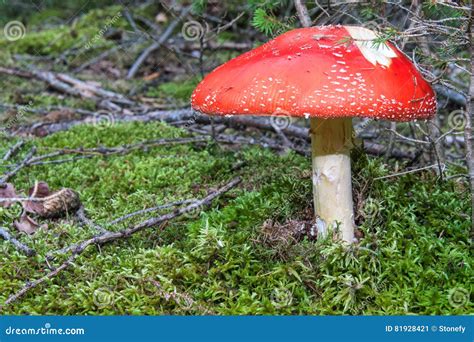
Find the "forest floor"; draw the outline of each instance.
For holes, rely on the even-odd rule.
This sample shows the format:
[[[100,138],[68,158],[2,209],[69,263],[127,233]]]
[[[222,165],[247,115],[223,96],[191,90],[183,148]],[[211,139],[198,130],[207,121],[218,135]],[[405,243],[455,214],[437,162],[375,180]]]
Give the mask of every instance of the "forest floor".
[[[381,158],[368,155],[357,148],[353,153],[353,180],[359,241],[348,248],[332,238],[316,240],[310,231],[313,214],[310,159],[292,151],[278,153],[260,146],[223,144],[207,139],[199,142],[149,147],[106,156],[97,154],[73,161],[32,165],[22,168],[10,181],[20,193],[26,193],[37,181],[47,182],[51,189],[70,188],[77,192],[89,218],[109,231],[116,231],[155,216],[156,212],[143,214],[115,224],[109,222],[128,213],[180,200],[199,199],[237,176],[241,176],[241,183],[206,206],[164,223],[99,247],[92,247],[83,252],[68,269],[28,292],[25,296],[2,308],[2,314],[148,314],[390,314],[471,314],[474,306],[469,297],[473,292],[469,231],[471,224],[467,181],[462,177],[450,177],[466,171],[449,165],[442,181],[433,169],[398,175],[393,175],[404,170],[405,162],[397,160],[387,163]],[[27,256],[6,241],[0,240],[0,304],[24,286],[49,272],[48,263],[59,266],[66,256],[61,254],[53,261],[45,260],[47,254],[93,236],[98,232],[78,222],[74,212],[55,219],[35,218],[42,226],[32,235],[17,232],[11,224],[21,211],[20,204],[0,209],[0,224],[21,242],[35,250],[37,255]],[[119,146],[157,139],[178,139],[195,136],[186,129],[159,122],[139,123],[110,122],[103,124],[85,124],[42,137],[1,137],[0,157],[21,139],[25,142],[20,152],[2,166],[1,173],[9,171],[11,165],[19,165],[34,145],[38,155],[60,150]],[[87,70],[76,77],[97,81],[105,88],[124,93],[136,88],[141,89],[143,97],[162,104],[186,102],[199,77],[173,78],[171,74],[152,84],[111,78],[115,67],[103,62],[104,73]],[[95,103],[63,95],[46,88],[42,82],[14,77],[4,77],[0,103],[34,103],[31,109],[58,106],[96,110]],[[78,34],[71,35],[69,26],[39,30],[14,44],[0,40],[0,49],[6,64],[12,66],[12,55],[41,51],[46,55],[58,55],[77,45]],[[98,30],[92,25],[104,12],[95,10],[78,22],[73,29],[84,34]],[[19,123],[25,125],[50,119],[42,113],[28,112]],[[230,59],[234,53],[227,52],[217,55],[222,60]],[[58,45],[41,45],[43,41],[51,41],[51,35]],[[128,25],[122,17],[116,25]]]
[[[33,291],[17,303],[6,309],[7,313],[30,314],[206,314],[331,314],[335,313],[382,314],[422,313],[427,314],[467,313],[473,308],[452,306],[452,292],[472,287],[468,238],[469,220],[461,214],[469,208],[465,185],[456,181],[439,182],[431,172],[374,180],[390,173],[378,159],[359,154],[354,170],[354,183],[358,189],[366,188],[359,227],[364,237],[349,250],[331,241],[310,241],[298,228],[312,217],[311,198],[310,161],[293,153],[281,157],[259,147],[245,148],[236,153],[209,142],[201,146],[163,146],[119,156],[97,157],[57,165],[51,164],[34,166],[19,173],[13,182],[17,188],[25,190],[37,181],[46,181],[52,189],[67,187],[77,191],[91,219],[103,226],[112,219],[137,210],[182,199],[201,198],[211,187],[216,187],[239,174],[243,179],[241,185],[201,212],[167,223],[163,230],[153,229],[84,253],[70,270]],[[47,271],[44,255],[95,234],[92,230],[80,226],[70,217],[57,220],[45,220],[49,228],[39,229],[34,235],[16,234],[19,240],[37,250],[37,256],[27,257],[5,242],[1,244],[0,268],[1,300]],[[106,129],[84,126],[27,142],[42,151],[66,148],[113,146],[150,139],[186,136],[184,131],[160,123],[115,125]],[[20,210],[14,207],[3,211],[3,220],[10,220],[7,211]],[[2,153],[13,142],[4,140]],[[121,229],[125,223],[106,228],[112,230]],[[242,162],[243,166],[236,172],[232,166]],[[280,230],[291,230],[289,235]]]

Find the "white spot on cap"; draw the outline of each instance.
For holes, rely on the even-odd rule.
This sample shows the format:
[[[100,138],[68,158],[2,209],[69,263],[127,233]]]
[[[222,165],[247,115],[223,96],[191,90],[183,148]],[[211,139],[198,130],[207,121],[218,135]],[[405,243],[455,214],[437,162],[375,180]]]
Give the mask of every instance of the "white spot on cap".
[[[391,59],[397,57],[395,52],[388,44],[381,42],[382,43],[373,42],[378,38],[375,32],[366,28],[357,26],[345,26],[345,28],[349,33],[354,40],[354,42],[360,51],[367,60],[374,65],[380,64],[386,67],[389,67],[391,63]]]

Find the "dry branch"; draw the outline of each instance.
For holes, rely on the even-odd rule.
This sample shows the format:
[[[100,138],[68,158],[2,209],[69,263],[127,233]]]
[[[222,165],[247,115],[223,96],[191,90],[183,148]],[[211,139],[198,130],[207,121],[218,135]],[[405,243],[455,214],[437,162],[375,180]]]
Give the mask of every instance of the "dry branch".
[[[10,148],[9,148],[2,159],[3,161],[7,161],[17,153],[25,143],[25,141],[21,140],[20,140]]]
[[[6,182],[20,171],[20,170],[29,165],[29,164],[33,158],[33,157],[36,152],[36,147],[32,147],[21,163],[17,165],[14,169],[10,171],[5,173],[0,179],[0,187],[4,186]]]
[[[34,78],[46,83],[52,88],[58,91],[72,96],[94,100],[100,108],[115,111],[121,111],[123,110],[122,106],[131,106],[136,104],[122,95],[102,88],[80,80],[69,75],[30,68],[30,70],[24,70],[17,68],[10,68],[0,67],[0,73],[30,79]]]
[[[294,0],[294,2],[298,16],[299,19],[303,27],[310,27],[312,22],[310,17],[308,13],[308,10],[305,4],[305,0]]]
[[[184,204],[189,204],[194,202],[197,200],[191,199],[187,200],[182,200],[169,203],[154,207],[141,210],[127,214],[116,219],[115,219],[107,224],[107,226],[115,225],[119,223],[129,219],[136,216],[145,214],[165,209],[172,207],[175,207],[180,206]]]
[[[190,109],[180,109],[182,110],[160,111],[154,111],[139,115],[116,115],[112,118],[114,122],[142,122],[161,121],[170,123],[178,121],[187,121],[191,124],[197,123],[206,125],[211,123],[211,118],[206,115],[202,115]],[[235,116],[231,117],[215,116],[214,120],[216,124],[224,124],[230,127],[238,128],[240,126],[244,126],[253,127],[268,131],[275,131],[268,118],[262,117]],[[30,126],[22,128],[17,131],[18,134],[31,134],[46,135],[61,131],[64,131],[78,125],[85,124],[92,122],[89,117],[84,120],[76,120],[58,123],[44,123],[40,125],[35,125],[33,132]],[[290,125],[280,131],[290,136],[308,139],[308,129],[294,125]]]
[[[23,253],[28,256],[32,256],[36,254],[36,252],[13,237],[4,227],[0,227],[0,236],[5,240],[11,243],[15,248]]]
[[[97,224],[86,216],[84,206],[81,205],[79,209],[77,210],[76,215],[79,221],[86,225],[87,226],[102,234],[109,232],[104,228],[101,226]]]

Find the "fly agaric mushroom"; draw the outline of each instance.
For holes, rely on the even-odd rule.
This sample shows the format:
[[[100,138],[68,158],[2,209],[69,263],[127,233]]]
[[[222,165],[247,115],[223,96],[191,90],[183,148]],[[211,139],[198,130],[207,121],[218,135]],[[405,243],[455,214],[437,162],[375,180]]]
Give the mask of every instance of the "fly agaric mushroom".
[[[310,118],[310,132],[312,143],[313,189],[314,205],[318,231],[324,235],[329,229],[340,228],[343,241],[352,242],[354,238],[354,221],[351,176],[350,153],[352,145],[352,117],[365,117],[398,121],[406,121],[431,118],[436,113],[436,100],[433,90],[406,56],[389,42],[381,42],[373,31],[362,27],[337,25],[296,29],[283,34],[261,46],[231,60],[207,75],[193,92],[191,100],[195,110],[212,115],[262,115],[302,117]]]

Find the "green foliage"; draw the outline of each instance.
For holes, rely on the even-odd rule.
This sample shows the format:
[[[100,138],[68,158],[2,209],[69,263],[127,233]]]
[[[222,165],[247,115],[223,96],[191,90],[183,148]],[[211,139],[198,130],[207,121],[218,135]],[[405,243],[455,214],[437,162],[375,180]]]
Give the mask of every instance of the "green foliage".
[[[266,35],[273,37],[281,34],[294,28],[294,24],[298,21],[295,15],[281,19],[276,14],[281,8],[285,8],[289,5],[284,1],[275,1],[269,0],[264,2],[258,1],[249,1],[249,7],[253,13],[252,22],[252,26]]]
[[[47,56],[56,56],[65,51],[71,49],[75,49],[80,52],[70,56],[72,63],[82,56],[88,54],[88,47],[94,47],[99,51],[113,45],[114,44],[105,37],[105,33],[109,28],[120,29],[129,28],[129,24],[121,14],[122,6],[111,6],[100,9],[92,10],[78,19],[72,26],[60,25],[42,30],[34,30],[28,25],[26,25],[26,32],[23,38],[15,41],[9,41],[4,37],[0,36],[0,50],[8,50],[10,54],[30,54],[36,56],[40,55]]]
[[[289,219],[297,219],[311,207],[310,161],[294,154],[278,156],[267,150],[252,147],[233,152],[212,144],[202,147],[189,145],[165,146],[107,158],[96,157],[63,164],[51,164],[24,169],[15,179],[16,188],[26,189],[37,180],[46,180],[53,189],[70,187],[78,191],[89,216],[99,224],[133,211],[180,199],[202,197],[208,189],[213,188],[235,176],[232,166],[239,160],[246,164],[240,171],[244,184],[225,195],[200,213],[188,215],[168,223],[163,230],[151,229],[97,249],[89,248],[69,270],[31,292],[23,299],[6,310],[11,314],[343,314],[467,314],[473,310],[472,300],[456,307],[450,299],[453,290],[472,292],[472,258],[469,253],[469,201],[466,195],[467,184],[460,180],[440,182],[429,171],[375,180],[391,172],[380,161],[358,153],[354,154],[354,186],[356,191],[366,187],[359,226],[364,235],[360,243],[348,248],[330,240],[290,242],[283,248],[262,243],[262,224],[269,219],[283,223]],[[0,241],[0,301],[21,287],[26,280],[35,280],[46,273],[44,254],[91,236],[92,230],[79,226],[71,217],[49,222],[48,230],[41,230],[31,237],[15,233],[18,238],[38,251],[38,256],[27,258],[6,243]],[[83,126],[28,143],[37,145],[41,154],[54,148],[112,146],[148,139],[186,136],[184,131],[159,123],[135,124],[108,127]],[[147,214],[107,229],[116,230],[149,217],[153,214]],[[5,140],[1,143],[0,156],[14,142]],[[1,211],[2,225],[9,225],[10,216]]]
[[[275,32],[282,27],[282,23],[273,15],[267,13],[265,9],[259,8],[255,10],[252,20],[252,24],[255,28],[263,33],[268,36],[272,35]]]
[[[263,8],[257,8],[254,12],[252,20],[252,26],[261,32],[268,36],[276,36],[286,32],[294,28],[294,26],[297,21],[295,16],[290,17],[283,20],[278,19],[271,11]]]
[[[208,1],[206,0],[194,0],[192,3],[192,11],[197,14],[202,14],[206,10],[208,3]]]
[[[161,98],[165,97],[169,98],[173,98],[176,100],[184,101],[188,102],[194,89],[201,79],[197,77],[195,77],[182,81],[176,81],[164,83],[159,85],[158,87],[149,89],[146,96],[160,97]]]
[[[255,10],[259,8],[260,8],[271,9],[269,10],[280,8],[287,7],[291,1],[285,0],[247,0],[247,4],[251,10]]]
[[[102,8],[113,5],[116,1],[110,0],[90,1],[88,2],[72,0],[44,0],[40,2],[8,1],[0,1],[0,25],[3,25],[11,20],[19,20],[33,24],[44,24],[43,20],[51,22],[52,21],[50,15],[63,20],[67,20],[75,16],[81,11],[86,12],[95,8]]]

